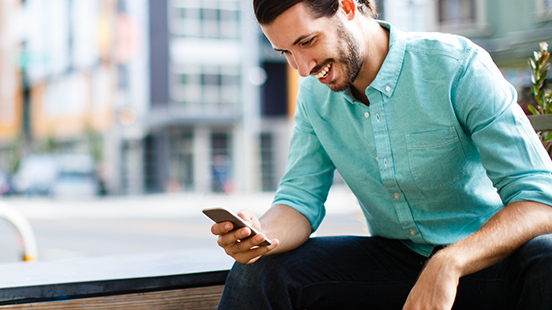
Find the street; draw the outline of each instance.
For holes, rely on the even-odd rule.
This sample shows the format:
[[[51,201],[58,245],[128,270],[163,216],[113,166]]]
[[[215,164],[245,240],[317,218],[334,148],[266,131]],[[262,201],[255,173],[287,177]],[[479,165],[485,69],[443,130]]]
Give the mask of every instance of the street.
[[[246,195],[208,195],[183,193],[127,197],[112,197],[87,200],[56,200],[49,198],[32,198],[10,197],[1,199],[24,214],[33,228],[37,240],[39,261],[63,260],[83,257],[113,255],[163,252],[187,249],[217,248],[216,239],[210,232],[211,221],[200,212],[203,208],[222,205],[236,211],[247,208],[260,216],[270,205],[273,193]],[[366,230],[362,218],[362,214],[354,197],[346,188],[339,188],[331,191],[327,204],[327,215],[316,235],[320,236],[342,234],[366,235]],[[3,219],[0,223],[0,262],[12,262],[20,260],[21,250],[16,231]],[[221,255],[225,255],[221,249]]]

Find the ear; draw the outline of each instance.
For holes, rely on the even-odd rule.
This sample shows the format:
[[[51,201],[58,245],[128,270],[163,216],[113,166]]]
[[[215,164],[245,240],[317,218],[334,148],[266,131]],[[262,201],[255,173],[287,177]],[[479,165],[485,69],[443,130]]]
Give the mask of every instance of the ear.
[[[340,2],[340,6],[350,21],[351,20],[354,18],[354,17],[356,13],[356,5],[355,0],[341,0]]]

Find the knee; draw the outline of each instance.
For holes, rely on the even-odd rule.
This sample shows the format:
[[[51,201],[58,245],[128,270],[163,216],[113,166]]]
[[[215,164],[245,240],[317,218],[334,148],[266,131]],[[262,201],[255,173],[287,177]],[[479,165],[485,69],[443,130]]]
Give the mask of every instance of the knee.
[[[549,276],[552,274],[552,234],[537,237],[528,242],[519,249],[513,256],[515,266],[517,273],[513,274],[515,281],[513,295],[519,296],[520,303],[527,307],[523,309],[549,309],[552,304],[552,296],[550,293],[552,290],[552,277]]]
[[[552,254],[552,234],[545,234],[537,237],[531,240],[524,245],[519,249],[519,255],[530,262],[539,262],[537,261],[551,262]]]
[[[518,250],[519,263],[522,269],[522,273],[528,275],[534,279],[540,279],[548,282],[552,282],[552,277],[549,276],[552,274],[552,234],[548,234],[539,236],[529,241]]]

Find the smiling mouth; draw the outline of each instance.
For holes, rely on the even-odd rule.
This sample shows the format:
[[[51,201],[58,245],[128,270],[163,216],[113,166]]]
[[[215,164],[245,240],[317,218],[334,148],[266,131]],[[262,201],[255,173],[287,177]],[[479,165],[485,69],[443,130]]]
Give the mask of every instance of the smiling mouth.
[[[316,78],[321,79],[325,78],[327,77],[330,70],[332,66],[332,64],[330,63],[328,64],[320,70],[320,72],[315,75]]]

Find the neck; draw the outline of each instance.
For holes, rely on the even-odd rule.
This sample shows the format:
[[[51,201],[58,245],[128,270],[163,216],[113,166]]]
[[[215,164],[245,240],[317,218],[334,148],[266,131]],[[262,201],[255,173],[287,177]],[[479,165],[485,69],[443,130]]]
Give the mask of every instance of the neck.
[[[353,83],[353,88],[352,92],[355,97],[356,98],[366,104],[369,104],[365,94],[365,90],[373,81],[376,77],[386,57],[389,50],[389,31],[385,29],[377,22],[371,18],[367,18],[360,29],[365,30],[360,34],[363,36],[364,56],[364,62],[358,77]]]
[[[351,92],[353,96],[354,97],[358,100],[360,101],[367,106],[369,106],[369,101],[364,91],[360,91],[355,87],[351,87]]]

